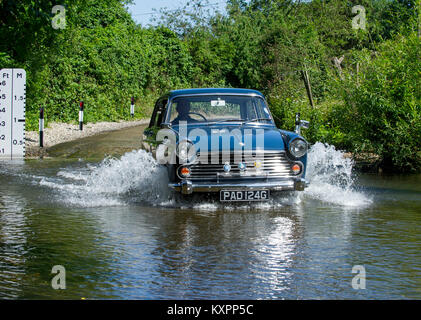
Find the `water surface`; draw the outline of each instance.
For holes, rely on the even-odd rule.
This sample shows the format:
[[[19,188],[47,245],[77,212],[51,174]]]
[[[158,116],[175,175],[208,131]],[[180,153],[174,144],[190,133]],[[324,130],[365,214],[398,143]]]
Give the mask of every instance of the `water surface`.
[[[223,205],[212,199],[196,196],[188,200],[167,192],[165,171],[148,155],[138,150],[140,128],[132,128],[58,146],[50,153],[56,157],[50,159],[0,163],[0,298],[15,299],[258,299],[421,299],[421,175],[396,176],[352,175],[352,163],[331,147],[320,144],[313,146],[310,156],[309,173],[312,183],[308,190],[277,195],[270,203],[246,205]],[[66,290],[52,289],[52,267],[60,264],[66,268]],[[355,290],[352,286],[352,267],[362,265],[366,271],[366,289]],[[119,157],[102,160],[106,154]]]

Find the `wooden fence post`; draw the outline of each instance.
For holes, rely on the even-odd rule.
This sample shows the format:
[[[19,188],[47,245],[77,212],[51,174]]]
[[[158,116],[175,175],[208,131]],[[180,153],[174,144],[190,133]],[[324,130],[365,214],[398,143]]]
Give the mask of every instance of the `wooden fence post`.
[[[311,87],[307,70],[303,70],[305,71],[301,71],[301,75],[303,79],[307,93],[310,103],[311,107],[314,108],[314,103],[312,94]]]

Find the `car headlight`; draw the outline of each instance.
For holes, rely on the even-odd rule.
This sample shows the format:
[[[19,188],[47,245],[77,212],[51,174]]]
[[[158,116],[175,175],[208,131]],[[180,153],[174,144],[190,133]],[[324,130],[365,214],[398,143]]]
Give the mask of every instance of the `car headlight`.
[[[191,142],[187,140],[180,141],[177,147],[177,155],[180,160],[181,163],[192,163],[196,161],[197,157],[195,148],[192,142]]]
[[[289,143],[289,151],[292,156],[296,158],[299,158],[303,156],[307,153],[308,147],[307,142],[299,138],[297,138],[295,139]]]

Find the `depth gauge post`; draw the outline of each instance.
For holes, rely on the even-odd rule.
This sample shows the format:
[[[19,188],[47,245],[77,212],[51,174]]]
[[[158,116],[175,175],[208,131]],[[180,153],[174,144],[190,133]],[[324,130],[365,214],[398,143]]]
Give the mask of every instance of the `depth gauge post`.
[[[131,99],[131,103],[130,112],[132,119],[134,116],[134,98],[132,95]]]
[[[81,101],[79,107],[80,107],[79,114],[79,128],[82,132],[83,128],[83,119],[84,107],[84,103],[85,102]]]
[[[44,146],[44,133],[43,135],[44,127],[44,107],[42,107],[40,108],[39,121],[39,144],[40,148],[43,148]]]

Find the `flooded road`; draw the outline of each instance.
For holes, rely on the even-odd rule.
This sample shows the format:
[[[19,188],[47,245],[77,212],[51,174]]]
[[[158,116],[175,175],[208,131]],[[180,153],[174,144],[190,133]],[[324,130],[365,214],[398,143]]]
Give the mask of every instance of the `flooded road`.
[[[55,158],[20,162],[0,162],[0,298],[47,299],[279,299],[421,299],[421,175],[394,176],[352,175],[352,163],[331,147],[317,144],[311,148],[309,163],[310,188],[303,192],[294,192],[278,195],[269,203],[246,205],[224,205],[215,200],[196,196],[188,201],[166,191],[166,173],[149,155],[137,150],[139,146],[140,128],[131,128],[57,146],[49,153]],[[66,290],[52,289],[52,267],[62,265],[66,271]],[[366,274],[365,289],[353,289],[353,266],[362,266]],[[118,156],[104,159],[104,155]]]

